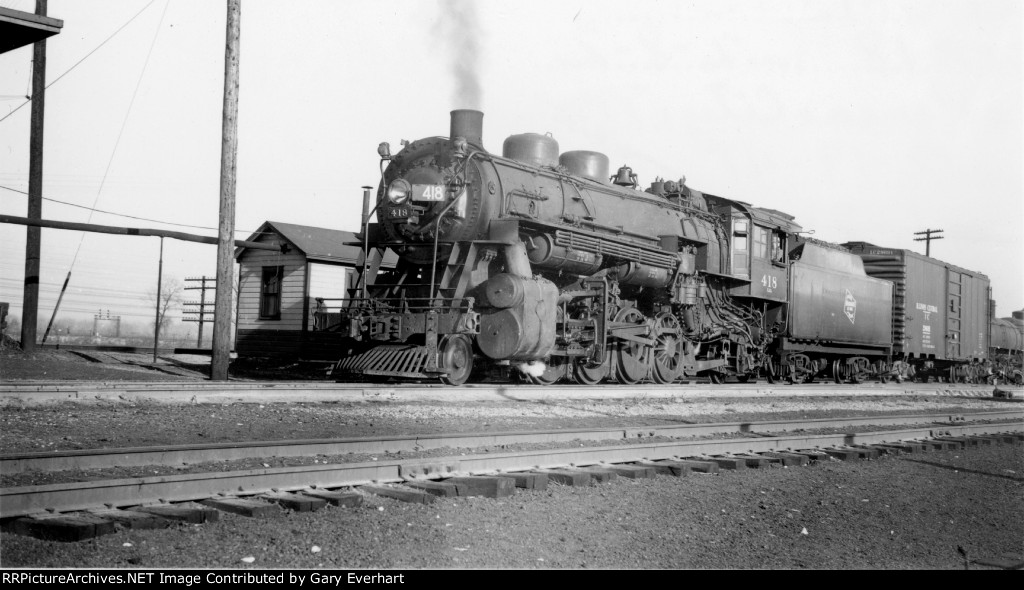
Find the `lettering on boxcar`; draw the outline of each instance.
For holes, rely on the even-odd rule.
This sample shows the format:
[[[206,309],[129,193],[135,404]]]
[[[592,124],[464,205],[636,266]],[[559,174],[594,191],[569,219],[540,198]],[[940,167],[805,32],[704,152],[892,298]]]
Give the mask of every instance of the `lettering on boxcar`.
[[[915,308],[922,311],[924,315],[924,320],[929,322],[931,313],[937,313],[937,307],[934,305],[930,305],[917,302]]]

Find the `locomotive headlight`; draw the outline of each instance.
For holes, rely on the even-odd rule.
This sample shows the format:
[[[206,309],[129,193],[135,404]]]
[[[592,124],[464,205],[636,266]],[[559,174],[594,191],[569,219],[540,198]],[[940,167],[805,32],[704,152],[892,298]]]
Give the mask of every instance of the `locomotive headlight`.
[[[399,205],[404,204],[409,201],[412,190],[410,183],[403,179],[395,179],[390,185],[387,192],[387,196],[391,203]]]

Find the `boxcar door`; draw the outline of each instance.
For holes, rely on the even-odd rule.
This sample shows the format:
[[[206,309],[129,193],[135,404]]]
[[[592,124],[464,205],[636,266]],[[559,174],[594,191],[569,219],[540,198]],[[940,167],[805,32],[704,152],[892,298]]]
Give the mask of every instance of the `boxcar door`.
[[[947,345],[946,358],[953,359],[961,358],[961,326],[962,292],[963,282],[961,273],[948,269],[948,285],[947,330],[946,339]]]

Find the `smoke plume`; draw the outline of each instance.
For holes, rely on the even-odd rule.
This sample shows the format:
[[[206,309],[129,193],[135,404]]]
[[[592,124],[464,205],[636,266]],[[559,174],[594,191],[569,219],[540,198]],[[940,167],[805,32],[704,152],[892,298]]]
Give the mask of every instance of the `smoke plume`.
[[[531,361],[524,363],[519,363],[516,368],[523,374],[535,377],[543,375],[546,370],[546,364],[542,361]]]
[[[440,11],[436,25],[443,43],[455,82],[452,108],[466,108],[482,110],[482,88],[480,80],[480,72],[482,45],[480,38],[481,31],[477,11],[477,2],[473,0],[439,0]]]

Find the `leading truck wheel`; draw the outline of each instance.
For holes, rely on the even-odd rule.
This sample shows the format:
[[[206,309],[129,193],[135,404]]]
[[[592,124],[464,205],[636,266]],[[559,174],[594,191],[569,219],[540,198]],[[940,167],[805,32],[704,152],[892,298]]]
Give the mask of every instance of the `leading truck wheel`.
[[[458,386],[467,382],[472,371],[473,365],[473,351],[469,338],[463,335],[445,335],[438,346],[441,368],[448,373],[440,377],[441,381],[447,385]]]

